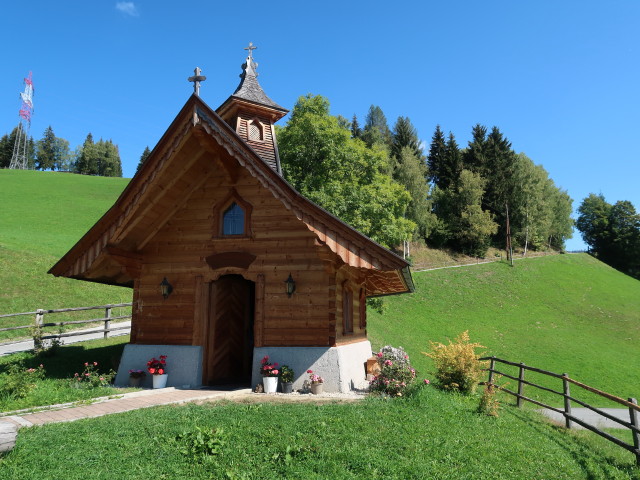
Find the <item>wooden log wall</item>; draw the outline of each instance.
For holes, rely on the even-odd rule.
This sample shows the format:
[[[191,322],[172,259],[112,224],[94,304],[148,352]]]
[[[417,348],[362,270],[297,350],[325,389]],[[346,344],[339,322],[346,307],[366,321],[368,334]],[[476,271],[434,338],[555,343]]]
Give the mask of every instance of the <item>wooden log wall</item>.
[[[140,277],[136,283],[136,296],[139,306],[133,318],[136,343],[160,344],[205,345],[207,334],[209,284],[225,274],[238,274],[256,283],[256,320],[255,342],[257,346],[332,346],[342,335],[341,283],[338,287],[335,282],[352,281],[357,276],[346,269],[335,274],[336,267],[318,254],[317,237],[300,220],[244,169],[225,164],[213,153],[206,153],[180,180],[196,186],[188,192],[188,200],[178,197],[169,202],[157,202],[173,214],[149,240],[148,233],[155,225],[140,221],[137,227],[143,231],[136,236],[147,239],[141,251],[142,264]],[[238,195],[252,206],[250,232],[248,236],[220,238],[215,229],[217,209],[232,187]],[[228,267],[213,269],[206,262],[207,257],[226,252],[245,252],[257,257],[248,268]],[[340,340],[343,344],[365,337],[364,330],[359,329],[358,285],[354,285],[354,333]],[[159,284],[165,276],[172,285],[173,292],[166,300],[160,295]],[[296,282],[296,292],[290,299],[285,292],[285,281],[290,273]],[[181,206],[175,210],[174,205],[181,202]],[[203,172],[208,172],[203,180]]]

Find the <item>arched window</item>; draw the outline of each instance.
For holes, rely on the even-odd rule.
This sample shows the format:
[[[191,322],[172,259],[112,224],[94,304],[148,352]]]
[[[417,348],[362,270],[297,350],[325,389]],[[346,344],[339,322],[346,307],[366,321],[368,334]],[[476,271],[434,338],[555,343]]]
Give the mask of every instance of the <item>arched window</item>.
[[[252,205],[244,200],[232,186],[227,196],[213,207],[213,238],[235,237],[236,238],[247,238],[251,237],[251,221]]]
[[[264,139],[262,126],[258,120],[253,120],[248,123],[248,139],[256,141],[263,141]]]
[[[223,235],[241,235],[245,233],[245,212],[235,201],[223,212]]]

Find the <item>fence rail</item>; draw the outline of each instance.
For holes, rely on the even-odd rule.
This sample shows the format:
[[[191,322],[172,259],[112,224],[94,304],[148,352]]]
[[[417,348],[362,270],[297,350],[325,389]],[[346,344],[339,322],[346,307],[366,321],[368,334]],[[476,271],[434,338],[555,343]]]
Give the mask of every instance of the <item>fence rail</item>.
[[[31,324],[0,328],[0,332],[24,329],[31,329],[31,335],[36,349],[42,348],[42,340],[50,340],[76,336],[91,333],[103,333],[105,339],[109,337],[108,333],[131,328],[127,326],[112,327],[111,322],[117,320],[122,320],[131,319],[131,315],[123,315],[113,316],[112,311],[114,308],[131,307],[132,303],[114,304],[57,309],[39,309],[35,311],[0,315],[0,319],[22,316],[34,316],[34,320]],[[55,322],[44,322],[45,315],[85,311],[92,310],[104,310],[104,316],[97,318],[83,320],[79,320]],[[81,332],[60,332],[56,334],[43,335],[42,329],[48,327],[62,327],[66,325],[78,325],[103,322],[105,326],[96,330]],[[17,343],[23,340],[15,340],[17,341],[5,342],[3,344]]]
[[[634,397],[626,400],[582,383],[569,377],[567,373],[560,374],[528,366],[523,363],[517,363],[494,357],[485,357],[480,360],[490,360],[489,368],[484,370],[489,372],[488,381],[481,384],[489,385],[516,397],[517,406],[521,407],[523,401],[527,401],[560,414],[565,417],[565,428],[572,428],[573,422],[597,434],[634,454],[636,458],[636,462],[640,467],[640,428],[639,417],[640,407]],[[572,401],[630,430],[633,438],[633,445],[619,439],[578,418],[572,414]],[[628,408],[630,421],[623,420],[576,398],[571,396],[570,385],[574,385],[595,394]],[[556,408],[531,398],[524,395],[524,388],[525,384],[563,397],[564,408]],[[555,390],[524,379],[526,370],[562,380],[562,391]],[[494,383],[494,375],[498,375],[518,382],[517,393]],[[496,369],[496,362],[519,368],[518,378]]]

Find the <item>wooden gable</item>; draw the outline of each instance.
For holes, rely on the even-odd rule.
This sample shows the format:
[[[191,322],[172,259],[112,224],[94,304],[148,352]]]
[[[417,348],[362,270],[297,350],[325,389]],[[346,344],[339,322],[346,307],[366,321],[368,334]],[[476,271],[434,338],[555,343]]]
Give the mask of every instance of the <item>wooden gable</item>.
[[[208,253],[198,252],[201,257],[186,256],[181,260],[202,266],[213,253],[214,237],[211,231],[214,218],[202,218],[200,223],[182,226],[176,224],[178,216],[191,209],[199,194],[221,179],[238,190],[239,180],[251,178],[255,189],[262,189],[260,195],[277,202],[280,208],[289,212],[288,225],[297,222],[297,236],[302,225],[309,232],[308,237],[319,259],[333,264],[335,270],[343,269],[365,286],[367,296],[387,295],[412,291],[413,287],[407,263],[401,258],[372,241],[299,194],[271,167],[226,123],[196,95],[190,98],[137,174],[113,206],[49,272],[55,275],[115,285],[132,286],[141,273],[147,249],[164,229],[171,228],[177,245],[206,231],[210,238],[207,248],[213,248]],[[252,220],[253,229],[263,221],[259,215]],[[281,255],[284,251],[276,250],[272,255]]]

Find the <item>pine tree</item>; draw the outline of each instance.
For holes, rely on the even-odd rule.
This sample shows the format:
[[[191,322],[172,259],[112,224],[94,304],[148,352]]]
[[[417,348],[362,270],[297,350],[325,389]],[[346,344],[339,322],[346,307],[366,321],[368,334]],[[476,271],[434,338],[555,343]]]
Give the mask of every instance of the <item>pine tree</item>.
[[[462,155],[455,139],[454,135],[450,132],[445,148],[444,157],[442,161],[440,173],[439,186],[441,188],[447,188],[451,186],[457,187],[459,184],[461,172],[463,168],[462,161]]]
[[[7,168],[10,166],[13,150],[15,140],[17,133],[17,127],[9,134],[5,134],[0,140],[0,168]]]
[[[477,173],[483,176],[485,173],[485,147],[487,131],[486,127],[476,123],[472,130],[472,138],[462,158],[464,168]]]
[[[57,163],[56,141],[56,137],[51,126],[48,126],[43,134],[43,138],[37,142],[36,151],[36,169],[41,170],[49,169],[54,170]]]
[[[361,138],[362,132],[362,130],[357,119],[357,117],[354,113],[351,124],[351,130],[352,138]]]
[[[381,108],[378,106],[371,105],[368,112],[362,137],[368,147],[378,143],[385,145],[390,149],[392,142],[392,137],[391,132],[388,126],[386,118]]]
[[[422,149],[420,148],[418,134],[415,128],[408,117],[404,117],[400,116],[397,120],[393,130],[391,150],[390,152],[392,157],[399,159],[400,157],[400,153],[404,147],[409,147],[417,158],[422,160],[423,156]]]
[[[151,151],[147,145],[142,153],[136,170],[136,174],[140,170],[142,166],[150,155]]]
[[[437,125],[433,135],[427,159],[428,173],[428,180],[440,188],[446,188],[441,185],[441,176],[442,178],[444,160],[446,152],[446,147],[444,135],[439,125]]]
[[[91,133],[89,133],[79,151],[79,153],[75,163],[75,173],[87,175],[95,175],[97,171],[97,167],[93,153],[94,141]]]

